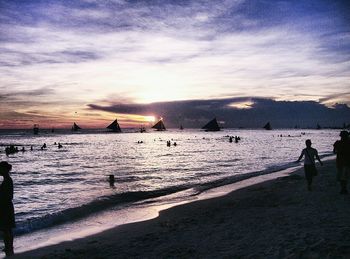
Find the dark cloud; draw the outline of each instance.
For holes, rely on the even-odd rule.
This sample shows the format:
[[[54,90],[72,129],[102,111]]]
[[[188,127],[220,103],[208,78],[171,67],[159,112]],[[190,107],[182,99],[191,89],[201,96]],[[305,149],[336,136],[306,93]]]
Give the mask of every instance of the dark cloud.
[[[335,101],[340,98],[341,99],[350,99],[350,92],[346,92],[342,93],[339,93],[327,96],[319,99],[319,100],[321,103],[325,103],[330,102],[335,100]]]
[[[116,113],[150,115],[162,116],[169,127],[178,127],[179,123],[187,127],[200,127],[204,123],[214,117],[225,123],[223,127],[261,127],[269,120],[274,127],[292,127],[296,126],[303,127],[314,127],[318,123],[324,126],[340,126],[345,122],[350,124],[350,108],[345,105],[341,105],[331,108],[317,102],[311,101],[277,101],[270,99],[241,97],[243,98],[234,98],[203,100],[195,100],[153,103],[149,104],[112,104],[108,106],[102,106],[94,104],[89,104],[90,109]],[[240,109],[230,106],[230,104],[239,103],[244,102],[252,102],[251,109]]]
[[[8,90],[3,90],[0,94],[0,99],[6,100],[9,101],[21,99],[26,98],[30,99],[34,97],[42,97],[54,94],[55,92],[52,88],[46,87],[42,88],[40,88],[32,90],[18,90],[14,91]]]
[[[29,52],[15,51],[4,48],[0,48],[1,54],[4,58],[0,62],[0,67],[11,67],[32,65],[39,64],[48,64],[71,63],[79,63],[92,60],[96,60],[101,58],[101,54],[96,52],[79,50],[69,49],[63,51],[49,52]]]

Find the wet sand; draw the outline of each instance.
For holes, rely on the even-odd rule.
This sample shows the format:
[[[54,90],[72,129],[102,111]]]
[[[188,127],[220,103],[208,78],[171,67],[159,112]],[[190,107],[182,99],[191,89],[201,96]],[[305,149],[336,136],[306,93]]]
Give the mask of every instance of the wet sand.
[[[199,201],[175,207],[161,212],[159,217],[151,220],[125,225],[88,237],[34,250],[15,256],[15,258],[211,258],[215,257],[224,258],[350,258],[350,195],[340,195],[336,176],[335,161],[327,161],[323,167],[319,167],[319,174],[315,179],[312,192],[307,191],[303,171],[299,170],[285,177],[237,190],[222,197]]]

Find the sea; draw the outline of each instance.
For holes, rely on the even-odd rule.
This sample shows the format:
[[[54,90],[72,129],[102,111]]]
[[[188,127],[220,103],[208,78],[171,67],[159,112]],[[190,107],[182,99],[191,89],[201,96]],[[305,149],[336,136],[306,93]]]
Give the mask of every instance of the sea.
[[[16,215],[15,236],[30,235],[38,231],[54,228],[64,224],[85,219],[102,213],[128,209],[129,211],[143,203],[156,203],[159,197],[175,197],[179,199],[194,196],[213,188],[229,184],[260,175],[270,174],[277,171],[300,166],[296,161],[305,145],[305,140],[310,139],[322,158],[333,156],[333,144],[339,137],[339,130],[325,130],[283,129],[279,130],[227,129],[217,132],[206,132],[195,129],[187,129],[183,130],[173,129],[161,132],[150,130],[144,134],[132,129],[122,133],[109,133],[102,130],[84,130],[76,132],[61,130],[41,132],[37,135],[28,130],[0,130],[0,161],[7,161],[13,165],[12,174],[14,185],[14,203]],[[24,147],[25,151],[7,155],[4,151],[8,145],[16,145],[20,150]],[[241,139],[237,143],[228,141],[230,136],[237,136]],[[109,181],[110,174],[114,176],[116,182],[112,186]],[[47,147],[42,151],[41,147],[45,142]],[[171,141],[171,147],[167,146],[167,141]],[[58,142],[64,147],[58,149]]]

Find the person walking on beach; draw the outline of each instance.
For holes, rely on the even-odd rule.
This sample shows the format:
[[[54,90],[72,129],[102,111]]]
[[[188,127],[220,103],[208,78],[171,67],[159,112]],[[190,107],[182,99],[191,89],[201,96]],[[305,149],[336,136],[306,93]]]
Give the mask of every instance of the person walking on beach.
[[[340,194],[348,194],[347,185],[348,180],[350,176],[350,146],[349,133],[344,130],[339,133],[341,134],[340,135],[341,139],[336,141],[333,146],[334,146],[333,152],[337,155],[336,159],[337,175],[337,179],[340,183],[340,185],[341,189]]]
[[[10,256],[14,254],[13,245],[13,232],[12,230],[15,226],[15,222],[14,207],[12,202],[13,196],[13,183],[12,179],[9,174],[12,168],[12,165],[5,161],[1,161],[0,164],[0,174],[3,178],[3,181],[0,186],[0,229],[5,234],[3,235],[5,247],[4,250],[6,256]]]
[[[312,190],[311,186],[313,178],[313,177],[317,175],[317,170],[315,164],[315,158],[316,158],[322,166],[323,164],[318,155],[318,151],[315,149],[311,147],[312,143],[310,139],[305,140],[306,147],[302,151],[297,161],[298,162],[304,157],[304,167],[305,175],[307,182],[308,186],[308,190],[310,191]]]

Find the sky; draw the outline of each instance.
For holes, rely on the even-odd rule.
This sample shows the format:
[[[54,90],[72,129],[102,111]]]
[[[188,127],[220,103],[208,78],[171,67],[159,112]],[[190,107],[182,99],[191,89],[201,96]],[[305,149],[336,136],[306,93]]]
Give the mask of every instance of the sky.
[[[105,127],[116,117],[123,127],[137,127],[142,124],[148,125],[162,116],[172,127],[182,123],[194,128],[212,117],[217,117],[221,123],[230,127],[258,127],[265,120],[273,120],[274,124],[283,127],[295,124],[306,126],[320,122],[333,126],[343,122],[350,123],[350,5],[349,1],[325,0],[291,1],[243,0],[83,0],[79,1],[41,0],[34,1],[0,0],[0,128],[31,128],[35,122],[46,128],[70,127],[74,121],[85,128]]]

